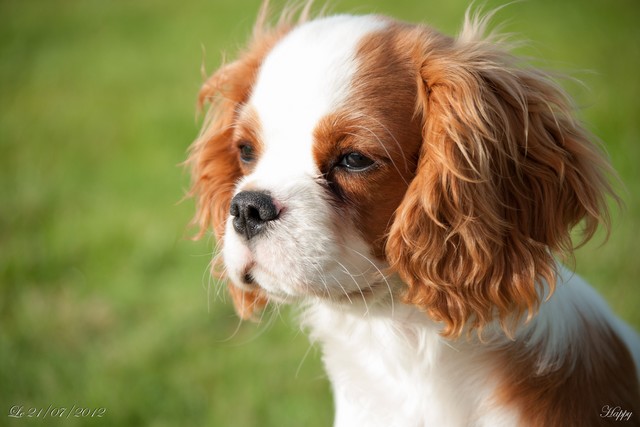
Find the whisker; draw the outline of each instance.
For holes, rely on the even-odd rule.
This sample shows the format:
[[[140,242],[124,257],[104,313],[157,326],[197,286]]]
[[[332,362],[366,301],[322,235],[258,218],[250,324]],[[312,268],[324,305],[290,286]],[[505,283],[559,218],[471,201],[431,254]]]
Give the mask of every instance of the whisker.
[[[276,316],[273,310],[265,308],[261,313],[261,315],[257,322],[258,324],[258,328],[256,333],[252,334],[252,336],[243,341],[237,342],[232,346],[243,346],[248,344],[256,340],[272,328],[275,323]],[[264,322],[265,317],[267,316],[267,312],[269,312],[268,321]],[[270,303],[269,308],[274,307]],[[241,319],[239,323],[244,323]]]
[[[404,177],[389,151],[378,135],[374,131],[367,127],[363,126],[353,126],[356,128],[362,129],[368,132],[373,135],[378,143],[384,150],[391,162],[394,168],[398,173],[401,178],[406,185],[410,185]],[[399,143],[390,131],[385,128],[394,141],[398,146],[399,150],[402,154],[404,165],[405,171],[408,171],[409,169],[405,154],[401,147]],[[381,124],[381,126],[385,126]]]
[[[349,302],[351,304],[353,304],[353,302],[349,294],[344,287],[340,281],[332,274],[330,274],[330,276],[334,281],[338,285]]]
[[[313,343],[309,343],[309,345],[297,367],[294,377],[294,378],[298,378],[301,369],[304,363],[311,352],[314,348],[314,344]]]
[[[234,316],[236,320],[236,325],[231,335],[226,338],[222,340],[218,340],[217,343],[224,343],[229,342],[235,339],[235,338],[238,334],[243,323],[242,318],[241,320],[238,316]]]
[[[376,121],[378,125],[384,129],[394,142],[397,147],[399,152],[402,154],[402,158],[404,163],[405,171],[408,172],[409,168],[405,153],[401,145],[393,133],[389,129],[386,125],[382,123],[379,119],[373,116],[367,116],[367,119]],[[365,128],[366,131],[373,132],[370,130]]]
[[[347,246],[343,246],[345,247],[353,252],[354,252],[363,258],[371,264],[376,270],[379,274],[381,278],[386,285],[389,293],[391,305],[391,314],[393,318],[395,311],[395,300],[393,292],[390,284],[387,277],[373,261],[367,256],[358,251],[357,250]]]
[[[318,274],[318,277],[324,288],[326,292],[326,295],[329,301],[333,301],[333,297],[327,282],[322,268],[317,261],[313,260],[309,260],[308,264],[315,269]],[[305,276],[305,282],[309,283],[308,279]],[[343,287],[343,292],[347,293],[346,292]]]
[[[364,304],[366,308],[365,315],[366,317],[369,313],[369,307],[366,301],[366,298],[362,289],[356,279],[346,267],[340,262],[336,260],[334,260],[337,264],[341,266],[345,272],[352,280],[356,286],[356,287],[362,298]],[[346,290],[345,293],[346,295]]]

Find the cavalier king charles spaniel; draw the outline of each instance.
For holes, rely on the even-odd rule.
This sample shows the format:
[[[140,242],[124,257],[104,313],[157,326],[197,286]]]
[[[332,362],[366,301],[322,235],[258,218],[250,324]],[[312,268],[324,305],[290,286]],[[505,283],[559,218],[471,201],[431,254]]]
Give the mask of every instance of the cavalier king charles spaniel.
[[[199,93],[200,104],[211,104],[201,134],[191,148],[189,159],[200,234],[212,227],[221,248],[222,269],[239,316],[250,319],[269,302],[303,303],[302,323],[320,345],[335,397],[335,427],[477,426],[561,426],[640,425],[640,339],[581,278],[561,265],[576,246],[570,231],[580,224],[583,242],[592,237],[599,224],[608,225],[608,199],[617,200],[609,180],[613,173],[599,146],[575,117],[571,100],[549,75],[529,66],[510,53],[500,37],[483,35],[488,17],[468,16],[458,37],[448,37],[428,26],[408,24],[382,16],[339,16],[309,18],[308,9],[284,13],[278,22],[269,25],[267,6],[263,6],[248,48],[209,77]]]

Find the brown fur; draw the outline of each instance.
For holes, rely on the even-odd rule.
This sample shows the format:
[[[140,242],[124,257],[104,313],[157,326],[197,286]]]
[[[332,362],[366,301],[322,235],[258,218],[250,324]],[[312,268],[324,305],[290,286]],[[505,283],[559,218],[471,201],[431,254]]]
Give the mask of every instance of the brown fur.
[[[555,254],[569,254],[573,248],[569,230],[582,221],[585,241],[592,236],[600,222],[608,222],[606,196],[614,194],[606,178],[611,169],[590,136],[576,120],[566,95],[546,74],[516,64],[516,59],[494,42],[480,38],[483,26],[481,22],[469,26],[477,32],[468,31],[458,40],[443,36],[428,28],[418,27],[405,33],[405,44],[411,48],[416,66],[420,71],[417,113],[422,120],[423,141],[417,173],[396,213],[386,246],[387,259],[408,285],[405,302],[424,308],[431,317],[444,323],[446,336],[458,336],[466,326],[480,328],[498,317],[508,331],[507,318],[516,319],[526,312],[532,316],[538,306],[538,288],[542,279],[553,286],[555,282]]]
[[[635,366],[627,347],[609,327],[600,325],[591,325],[587,322],[583,333],[586,347],[572,346],[571,351],[580,355],[568,354],[561,365],[550,371],[537,374],[537,359],[539,352],[534,349],[523,349],[519,343],[514,343],[493,355],[497,363],[496,375],[502,384],[496,396],[496,404],[517,407],[525,426],[536,427],[561,426],[566,427],[585,427],[629,425],[640,426],[640,390],[638,385]],[[602,417],[605,406],[616,407],[634,413],[627,422],[610,417]]]

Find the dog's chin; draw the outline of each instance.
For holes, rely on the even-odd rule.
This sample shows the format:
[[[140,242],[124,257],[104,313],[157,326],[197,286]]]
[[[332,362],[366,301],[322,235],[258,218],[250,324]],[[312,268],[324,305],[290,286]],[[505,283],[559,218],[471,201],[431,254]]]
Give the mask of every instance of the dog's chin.
[[[233,284],[244,291],[258,292],[266,296],[270,301],[278,303],[289,303],[320,302],[338,305],[367,306],[383,299],[393,299],[395,288],[387,279],[381,277],[376,281],[362,285],[354,289],[330,288],[323,284],[323,280],[319,278],[318,283],[301,282],[297,283],[292,283],[289,278],[275,279],[254,271],[250,273],[245,273],[242,280],[232,280]]]

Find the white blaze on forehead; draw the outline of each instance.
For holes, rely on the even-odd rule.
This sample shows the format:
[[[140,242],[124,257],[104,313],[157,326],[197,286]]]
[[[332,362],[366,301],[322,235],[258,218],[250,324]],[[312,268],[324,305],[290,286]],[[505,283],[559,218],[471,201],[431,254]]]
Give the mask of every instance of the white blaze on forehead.
[[[262,178],[279,172],[316,175],[317,171],[312,152],[313,132],[319,120],[336,108],[347,96],[351,80],[357,68],[356,55],[358,43],[365,36],[386,26],[385,20],[374,16],[349,16],[344,15],[321,19],[304,24],[291,32],[269,53],[260,70],[249,103],[256,111],[260,120],[265,151],[253,176]]]
[[[247,189],[269,191],[285,212],[270,228],[269,233],[247,242],[234,231],[231,217],[227,222],[223,255],[229,274],[235,283],[242,283],[245,275],[249,272],[256,282],[271,295],[340,295],[350,300],[349,293],[369,288],[380,280],[379,272],[385,267],[372,260],[368,245],[348,222],[337,217],[323,190],[314,179],[320,173],[314,159],[314,132],[320,120],[348,100],[352,80],[358,69],[358,46],[365,36],[385,28],[389,24],[382,18],[371,16],[358,17],[336,16],[306,23],[285,36],[267,56],[259,71],[248,106],[256,114],[259,125],[262,150],[254,170],[237,184],[236,193]],[[336,227],[337,221],[344,226]]]

